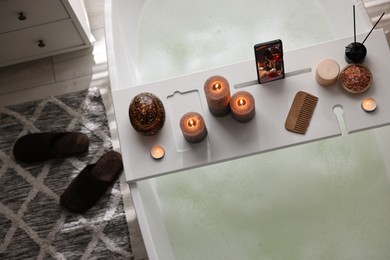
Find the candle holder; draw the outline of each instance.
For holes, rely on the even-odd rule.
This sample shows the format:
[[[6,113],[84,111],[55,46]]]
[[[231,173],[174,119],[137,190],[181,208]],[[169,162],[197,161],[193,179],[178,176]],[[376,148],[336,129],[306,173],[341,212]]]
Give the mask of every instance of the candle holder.
[[[236,93],[235,93],[230,100],[230,105],[231,111],[233,118],[239,122],[244,123],[251,121],[254,118],[255,114],[255,102],[254,97],[248,92],[244,91],[240,91]]]
[[[193,112],[189,112],[185,114],[181,117],[180,123],[180,127],[184,137],[186,141],[190,142],[191,143],[198,143],[204,140],[204,139],[207,135],[207,129],[203,118],[199,113]]]
[[[158,97],[151,93],[144,92],[139,94],[133,98],[130,104],[129,109],[129,115],[130,121],[134,129],[139,133],[146,136],[149,136],[157,134],[163,126],[165,121],[165,110],[163,105],[161,101]]]
[[[213,76],[207,79],[204,85],[204,90],[206,98],[210,113],[215,116],[220,117],[224,116],[228,114],[230,110],[229,104],[230,98],[230,87],[228,81],[224,77],[216,75],[218,76]]]

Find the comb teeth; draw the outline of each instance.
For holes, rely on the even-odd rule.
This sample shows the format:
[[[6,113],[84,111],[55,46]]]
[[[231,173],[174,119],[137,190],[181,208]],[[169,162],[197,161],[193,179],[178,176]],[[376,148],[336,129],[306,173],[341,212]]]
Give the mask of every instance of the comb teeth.
[[[317,97],[303,91],[299,91],[295,96],[286,120],[285,124],[285,128],[290,131],[301,134],[305,134],[308,127],[318,100]]]

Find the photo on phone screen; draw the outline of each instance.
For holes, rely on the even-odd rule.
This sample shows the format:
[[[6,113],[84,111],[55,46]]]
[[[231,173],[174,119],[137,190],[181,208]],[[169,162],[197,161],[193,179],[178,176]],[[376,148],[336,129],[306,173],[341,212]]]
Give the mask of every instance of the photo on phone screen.
[[[262,43],[256,44],[254,47],[258,80],[259,84],[272,81],[284,78],[285,76],[284,68],[283,55],[282,41],[279,39],[273,41]]]

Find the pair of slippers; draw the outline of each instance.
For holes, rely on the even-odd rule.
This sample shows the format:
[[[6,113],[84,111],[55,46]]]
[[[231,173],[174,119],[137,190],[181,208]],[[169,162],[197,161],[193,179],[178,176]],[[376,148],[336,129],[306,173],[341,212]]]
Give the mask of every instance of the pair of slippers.
[[[96,204],[99,199],[114,182],[118,177],[123,169],[122,157],[120,153],[114,151],[110,151],[105,154],[95,163],[86,166],[67,187],[60,198],[60,204],[65,208],[73,212],[82,213],[86,211]],[[23,136],[17,140],[13,148],[14,157],[21,162],[29,163],[42,162],[50,159],[81,155],[87,152],[89,147],[89,138],[84,134],[76,132],[59,132],[55,133],[34,133]]]

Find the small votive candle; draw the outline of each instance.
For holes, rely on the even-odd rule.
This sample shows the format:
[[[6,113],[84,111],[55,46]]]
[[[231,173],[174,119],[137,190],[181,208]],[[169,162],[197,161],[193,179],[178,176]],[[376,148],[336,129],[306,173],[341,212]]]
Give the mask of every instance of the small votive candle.
[[[165,149],[160,145],[156,145],[152,147],[150,153],[152,157],[153,158],[157,160],[158,160],[163,158],[165,154]]]
[[[181,117],[180,123],[180,127],[184,137],[186,141],[190,142],[191,143],[198,143],[202,141],[207,135],[207,129],[203,118],[199,113],[193,112],[189,112],[185,114]]]
[[[370,98],[366,98],[362,100],[361,105],[362,109],[367,112],[372,112],[377,108],[377,104],[375,100],[376,99]]]
[[[238,121],[243,123],[248,122],[254,118],[255,114],[255,101],[253,97],[249,92],[244,91],[240,91],[236,93],[231,97],[230,104],[231,112],[234,119]]]
[[[210,111],[212,115],[219,117],[225,116],[229,113],[230,109],[229,105],[230,97],[230,87],[228,81],[224,77],[216,75],[211,77],[207,79],[204,85],[204,90],[206,97],[207,103]]]

